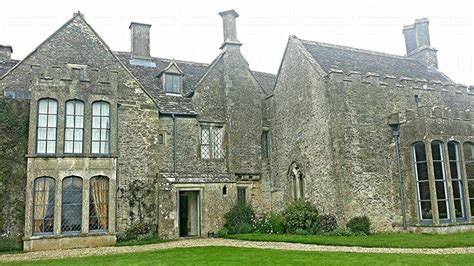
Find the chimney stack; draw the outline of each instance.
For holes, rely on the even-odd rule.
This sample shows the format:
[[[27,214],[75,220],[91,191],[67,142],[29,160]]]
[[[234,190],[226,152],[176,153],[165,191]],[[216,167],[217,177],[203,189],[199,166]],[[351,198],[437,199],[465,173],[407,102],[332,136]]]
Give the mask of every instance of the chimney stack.
[[[221,47],[221,49],[227,46],[228,45],[235,45],[240,46],[241,44],[237,38],[236,25],[236,20],[239,16],[239,15],[234,9],[218,13],[223,19],[224,42]]]
[[[11,59],[11,55],[13,51],[12,47],[7,45],[0,45],[0,61],[5,62],[9,62]]]
[[[131,59],[143,59],[148,60],[151,58],[150,53],[150,31],[151,25],[147,24],[132,22],[129,27],[131,31]]]
[[[431,46],[430,42],[429,29],[429,22],[427,18],[423,18],[421,19],[416,19],[414,24],[404,26],[403,31],[405,38],[405,43],[407,52],[406,56],[414,59],[418,61],[428,67],[434,68],[438,68],[437,54],[437,50]]]

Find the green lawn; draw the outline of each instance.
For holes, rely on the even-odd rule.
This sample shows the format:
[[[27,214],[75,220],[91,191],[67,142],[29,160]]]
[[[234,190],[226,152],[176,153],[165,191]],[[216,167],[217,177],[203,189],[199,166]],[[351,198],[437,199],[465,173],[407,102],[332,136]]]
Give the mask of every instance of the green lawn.
[[[355,264],[360,265],[472,265],[474,258],[474,254],[464,255],[439,255],[385,254],[341,253],[308,252],[302,251],[289,251],[261,249],[222,247],[198,247],[194,248],[180,248],[165,250],[104,256],[42,261],[34,261],[26,263],[18,263],[21,265],[95,265],[99,264],[106,265],[151,265],[155,264],[176,265],[280,265],[286,265],[290,264],[297,265],[321,264],[326,265],[351,265]]]
[[[413,233],[395,234],[377,234],[366,236],[330,236],[308,235],[263,234],[247,234],[229,235],[228,238],[243,240],[260,241],[286,242],[312,244],[346,246],[379,247],[421,248],[441,248],[474,246],[474,232],[466,232],[468,233],[445,234],[441,235],[433,234],[417,234]]]

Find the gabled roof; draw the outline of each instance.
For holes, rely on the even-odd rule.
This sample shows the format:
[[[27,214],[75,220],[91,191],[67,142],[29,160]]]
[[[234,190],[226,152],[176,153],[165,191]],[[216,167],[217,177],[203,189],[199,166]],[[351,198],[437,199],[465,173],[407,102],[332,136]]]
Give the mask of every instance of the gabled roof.
[[[333,69],[341,70],[347,73],[354,71],[361,72],[362,74],[373,73],[398,77],[405,77],[439,81],[444,82],[452,82],[449,78],[437,69],[429,68],[415,60],[404,56],[394,55],[355,48],[324,43],[298,39],[311,56],[313,57],[325,72],[328,73]]]
[[[136,65],[130,64],[130,60],[131,56],[129,52],[114,52],[121,61],[133,74],[152,96],[156,100],[161,112],[170,113],[176,113],[195,114],[190,97],[201,79],[207,72],[210,66],[209,64],[178,60],[153,57],[149,60],[156,64],[156,67],[148,67],[140,65]],[[160,74],[169,67],[173,60],[184,75],[183,82],[183,97],[171,95],[167,95],[162,85]],[[252,71],[256,79],[266,92],[272,92],[275,80],[275,75],[267,73]]]
[[[4,74],[15,66],[15,65],[21,61],[12,59],[8,61],[0,61],[0,77],[4,75]]]

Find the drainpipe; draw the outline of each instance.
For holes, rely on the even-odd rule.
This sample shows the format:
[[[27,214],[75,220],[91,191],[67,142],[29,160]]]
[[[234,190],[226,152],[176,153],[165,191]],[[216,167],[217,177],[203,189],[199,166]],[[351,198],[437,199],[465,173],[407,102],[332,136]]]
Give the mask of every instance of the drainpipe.
[[[393,140],[395,144],[396,154],[397,165],[397,169],[400,185],[400,201],[402,213],[402,217],[403,229],[407,229],[406,217],[406,213],[404,199],[404,184],[401,167],[400,150],[400,144],[399,140],[400,134],[400,125],[401,124],[398,123],[394,124],[390,124]]]
[[[119,182],[118,170],[119,150],[119,109],[120,105],[121,104],[117,103],[116,122],[116,144],[115,148],[116,154],[116,182],[115,201],[115,233],[117,233],[118,221],[118,202]]]
[[[173,173],[176,173],[176,117],[174,113],[172,114],[173,124]]]

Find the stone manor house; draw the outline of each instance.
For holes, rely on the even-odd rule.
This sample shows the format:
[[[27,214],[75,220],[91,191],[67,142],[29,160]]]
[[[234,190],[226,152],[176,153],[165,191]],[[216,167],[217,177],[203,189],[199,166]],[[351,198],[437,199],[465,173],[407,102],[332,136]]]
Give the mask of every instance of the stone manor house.
[[[20,101],[29,106],[29,122],[26,164],[24,250],[39,250],[114,244],[117,234],[138,223],[151,224],[161,237],[170,239],[189,236],[210,237],[223,226],[223,215],[237,202],[249,202],[259,215],[273,211],[280,211],[292,200],[303,198],[315,204],[320,212],[334,214],[342,225],[353,216],[367,215],[371,220],[374,231],[401,231],[448,232],[474,229],[474,88],[456,84],[438,69],[436,49],[431,47],[427,19],[420,19],[403,28],[407,55],[400,56],[289,37],[277,75],[252,71],[240,50],[241,44],[236,35],[236,12],[231,10],[219,13],[223,19],[224,39],[217,57],[209,64],[154,57],[150,53],[150,25],[131,22],[131,52],[114,52],[86,21],[83,14],[77,13],[21,61],[11,59],[12,46],[0,46],[0,89],[3,100]]]

